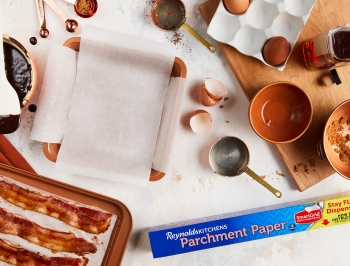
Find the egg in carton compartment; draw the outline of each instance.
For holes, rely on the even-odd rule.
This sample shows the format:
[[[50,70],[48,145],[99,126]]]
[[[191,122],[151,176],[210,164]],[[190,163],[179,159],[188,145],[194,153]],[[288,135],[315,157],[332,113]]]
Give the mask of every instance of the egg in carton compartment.
[[[308,19],[313,7],[317,0],[250,0],[248,9],[243,14],[232,14],[226,9],[222,0],[219,5],[208,27],[207,33],[216,40],[234,47],[240,52],[246,55],[254,57],[261,61],[266,65],[281,71],[284,69],[290,55],[297,41],[299,35],[301,31]],[[290,46],[289,53],[286,59],[282,64],[275,66],[268,64],[264,59],[262,52],[264,46],[267,41],[276,36],[282,36],[288,41]]]

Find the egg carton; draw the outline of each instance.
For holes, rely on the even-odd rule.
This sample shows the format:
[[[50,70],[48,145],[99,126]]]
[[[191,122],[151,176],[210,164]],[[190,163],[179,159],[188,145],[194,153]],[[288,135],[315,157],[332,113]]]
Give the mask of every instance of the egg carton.
[[[250,0],[249,8],[244,13],[237,15],[228,12],[224,6],[223,1],[221,1],[209,25],[207,32],[211,37],[220,42],[225,43],[236,48],[240,52],[246,55],[254,57],[260,60],[266,65],[281,71],[284,69],[288,59],[294,47],[302,28],[308,19],[312,9],[317,0]],[[277,66],[273,66],[264,61],[262,50],[267,40],[276,36],[282,36],[287,39],[290,45],[290,52],[287,58],[283,64]]]

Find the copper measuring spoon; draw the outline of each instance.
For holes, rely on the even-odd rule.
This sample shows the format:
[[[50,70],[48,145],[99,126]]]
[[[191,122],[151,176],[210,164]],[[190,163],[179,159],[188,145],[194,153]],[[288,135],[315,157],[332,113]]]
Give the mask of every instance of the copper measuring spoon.
[[[74,32],[76,31],[78,27],[78,23],[77,21],[72,19],[68,19],[68,18],[63,12],[57,5],[53,0],[44,0],[54,11],[65,23],[66,27],[66,30],[69,32]]]
[[[87,18],[91,17],[96,13],[98,6],[97,0],[62,0],[73,5],[74,7],[74,9],[77,15],[83,18]],[[90,7],[88,11],[85,11],[81,9],[81,5],[80,7],[82,1],[86,1],[90,3]]]
[[[45,15],[44,4],[43,0],[37,0],[36,3],[37,3],[37,7],[39,18],[40,28],[41,28],[39,32],[40,37],[45,38],[47,38],[49,36],[49,32],[47,28],[46,27],[46,22]]]
[[[152,19],[154,24],[160,28],[164,30],[170,30],[175,31],[181,27],[187,31],[191,34],[206,47],[213,53],[216,51],[216,47],[208,42],[187,24],[185,23],[186,19],[186,12],[184,4],[181,0],[157,0],[152,7]]]
[[[238,138],[230,136],[221,138],[214,143],[211,148],[209,154],[209,162],[211,167],[214,172],[220,175],[225,176],[238,176],[244,172],[254,179],[271,192],[278,198],[282,197],[282,193],[278,190],[274,188],[269,184],[261,177],[254,172],[248,167],[249,161],[249,152],[248,148],[244,142]]]

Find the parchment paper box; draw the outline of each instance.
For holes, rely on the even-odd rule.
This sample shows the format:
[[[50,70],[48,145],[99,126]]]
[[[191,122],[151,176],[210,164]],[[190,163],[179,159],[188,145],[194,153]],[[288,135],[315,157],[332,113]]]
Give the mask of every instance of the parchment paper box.
[[[153,227],[149,228],[149,235],[153,256],[155,258],[168,256],[243,242],[299,232],[349,223],[350,221],[350,191],[346,193],[311,199],[282,204],[261,208],[192,220]]]

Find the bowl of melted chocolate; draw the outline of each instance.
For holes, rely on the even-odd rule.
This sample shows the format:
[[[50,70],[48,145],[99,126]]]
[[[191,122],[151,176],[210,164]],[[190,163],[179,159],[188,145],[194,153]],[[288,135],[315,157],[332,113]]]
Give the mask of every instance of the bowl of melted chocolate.
[[[37,72],[35,64],[33,59],[29,53],[24,47],[24,46],[15,39],[7,35],[3,35],[4,59],[6,76],[8,80],[11,85],[15,90],[19,98],[20,103],[23,108],[29,101],[33,95],[35,91],[37,82]]]

